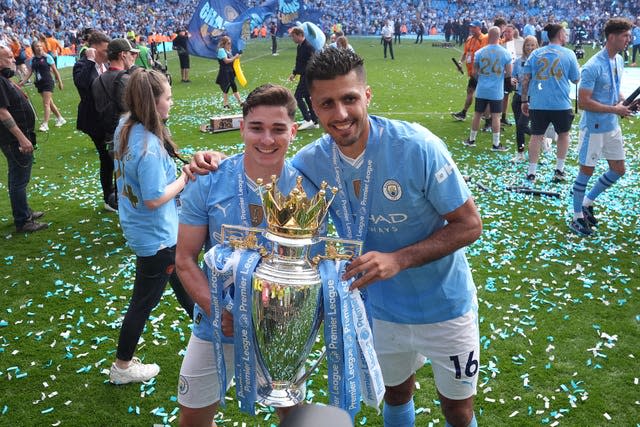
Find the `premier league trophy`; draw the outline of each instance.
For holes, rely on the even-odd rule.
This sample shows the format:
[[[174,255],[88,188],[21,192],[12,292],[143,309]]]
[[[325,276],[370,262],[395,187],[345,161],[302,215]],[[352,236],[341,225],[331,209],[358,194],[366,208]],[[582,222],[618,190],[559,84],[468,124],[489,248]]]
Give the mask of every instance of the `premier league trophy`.
[[[305,363],[315,342],[322,320],[322,282],[317,265],[321,259],[349,259],[360,254],[361,242],[318,237],[318,231],[322,224],[337,190],[327,188],[325,182],[314,197],[308,198],[302,186],[302,177],[298,178],[296,186],[287,197],[278,191],[275,175],[271,182],[264,186],[259,182],[267,230],[253,229],[223,225],[222,239],[236,249],[249,249],[258,250],[263,258],[253,274],[251,298],[251,319],[255,336],[257,401],[263,404],[278,407],[294,406],[304,400],[304,381],[316,366],[311,367],[305,375]],[[324,255],[312,256],[312,250],[316,250],[325,244]],[[266,240],[266,245],[259,245],[256,233],[260,233]]]
[[[349,291],[350,281],[341,280],[348,261],[362,252],[361,242],[322,237],[318,235],[337,190],[323,183],[315,196],[308,198],[299,176],[293,189],[287,197],[278,191],[275,175],[267,185],[260,185],[263,212],[267,229],[222,225],[222,244],[215,246],[205,254],[205,261],[212,270],[210,286],[214,352],[217,367],[221,375],[220,400],[223,401],[227,383],[222,347],[221,313],[223,308],[233,313],[236,393],[242,411],[254,414],[255,402],[276,407],[287,407],[296,405],[304,400],[305,380],[317,367],[325,354],[327,360],[329,404],[345,409],[353,418],[360,408],[361,400],[373,407],[378,407],[385,393],[380,368],[375,353],[363,296],[359,290]],[[313,366],[304,368],[323,321],[325,350]],[[252,206],[252,216],[261,212]]]

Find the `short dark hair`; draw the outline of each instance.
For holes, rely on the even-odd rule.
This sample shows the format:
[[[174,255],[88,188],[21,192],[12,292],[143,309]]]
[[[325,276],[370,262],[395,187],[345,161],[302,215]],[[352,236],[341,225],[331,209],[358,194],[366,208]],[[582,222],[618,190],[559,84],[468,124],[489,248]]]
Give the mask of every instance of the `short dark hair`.
[[[548,32],[547,33],[549,40],[551,40],[555,39],[559,32],[565,28],[560,24],[554,23],[552,24],[547,24],[544,28],[544,30]]]
[[[305,76],[307,87],[311,88],[315,80],[331,80],[339,76],[348,75],[351,71],[355,71],[358,76],[362,81],[366,81],[366,72],[364,68],[364,59],[351,50],[347,49],[339,49],[327,48],[315,53],[308,62],[306,69]]]
[[[604,33],[606,38],[611,34],[616,34],[625,32],[631,30],[633,26],[632,22],[629,20],[624,18],[616,17],[617,18],[612,18],[607,21],[604,26]]]
[[[500,17],[496,17],[498,18],[495,18],[493,26],[498,26],[498,27],[503,25],[507,25],[507,21],[504,18]]]
[[[108,43],[111,41],[110,37],[105,34],[105,33],[98,31],[94,31],[89,35],[88,39],[88,43],[90,46],[94,46],[103,43]]]
[[[287,114],[291,120],[294,120],[297,109],[297,103],[291,91],[283,86],[266,83],[252,90],[246,98],[243,105],[243,117],[246,117],[253,108],[260,106],[282,106],[287,110]]]

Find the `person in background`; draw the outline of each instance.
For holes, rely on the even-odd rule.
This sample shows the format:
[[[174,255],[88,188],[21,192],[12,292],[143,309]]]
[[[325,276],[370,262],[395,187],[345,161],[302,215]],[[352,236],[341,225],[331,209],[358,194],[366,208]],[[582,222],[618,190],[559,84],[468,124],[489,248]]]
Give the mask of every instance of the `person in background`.
[[[511,54],[499,44],[500,30],[498,26],[492,26],[488,32],[488,45],[475,52],[474,69],[474,77],[477,81],[475,109],[469,138],[463,144],[472,147],[476,145],[476,138],[479,128],[481,116],[488,108],[491,116],[492,140],[492,151],[506,151],[507,149],[500,141],[500,119],[505,89],[510,89],[511,83],[512,62]]]
[[[121,121],[115,133],[114,146],[117,189],[119,194],[119,214],[120,224],[128,244],[136,254],[136,272],[132,295],[121,327],[115,361],[110,368],[109,381],[117,385],[135,382],[144,382],[156,376],[161,368],[155,363],[144,364],[134,355],[136,347],[152,309],[159,303],[167,283],[171,284],[177,299],[189,317],[193,318],[193,302],[182,286],[175,271],[175,255],[178,227],[178,210],[176,198],[186,184],[188,177],[184,171],[176,180],[177,146],[172,140],[165,125],[173,102],[171,88],[165,75],[153,70],[137,69],[130,77],[125,94],[125,103],[129,113]]]
[[[513,79],[515,84],[516,90],[512,100],[512,110],[514,115],[516,126],[516,135],[517,151],[514,161],[519,162],[525,160],[525,134],[530,134],[529,121],[529,117],[523,114],[521,110],[521,104],[522,100],[521,93],[524,70],[524,65],[531,52],[538,48],[538,43],[535,35],[529,35],[524,39],[522,56],[515,61],[513,69]]]
[[[473,70],[474,66],[475,52],[487,45],[488,40],[487,35],[483,34],[481,31],[482,22],[477,20],[471,22],[469,25],[469,36],[464,44],[463,52],[460,61],[466,64],[468,77],[469,77],[466,90],[466,97],[462,111],[451,113],[455,120],[461,121],[465,120],[467,111],[473,100],[477,84],[477,79],[475,78]]]
[[[221,36],[218,45],[217,59],[219,64],[219,71],[215,82],[220,86],[223,94],[223,109],[229,109],[228,93],[231,88],[234,97],[240,105],[242,105],[242,101],[238,92],[237,86],[235,82],[235,72],[233,66],[234,61],[240,57],[240,54],[232,55],[231,50],[232,46],[230,37],[226,36]]]
[[[52,111],[56,117],[55,127],[62,127],[66,122],[54,102],[53,95],[55,84],[53,77],[55,76],[59,89],[63,91],[63,83],[53,58],[48,54],[44,52],[43,44],[39,41],[34,41],[31,46],[33,52],[33,56],[29,62],[29,72],[20,83],[22,87],[29,79],[31,75],[35,75],[34,85],[42,97],[44,110],[43,121],[39,128],[41,132],[49,132],[48,122]]]
[[[142,35],[141,35],[137,44],[133,45],[139,50],[138,56],[136,58],[135,65],[139,67],[147,69],[152,68],[154,61],[151,54],[151,51],[147,45],[147,37]]]
[[[533,51],[525,64],[522,83],[521,105],[522,113],[531,118],[531,136],[529,144],[529,164],[526,179],[530,181],[535,181],[538,160],[542,143],[549,124],[553,124],[554,130],[558,134],[556,156],[556,166],[552,181],[561,182],[566,180],[564,166],[569,146],[569,133],[574,116],[570,96],[571,82],[578,83],[580,76],[579,66],[575,53],[570,49],[563,47],[567,39],[567,34],[561,24],[549,24],[545,27],[549,40],[549,44]]]
[[[34,109],[26,95],[11,80],[16,70],[14,55],[8,47],[0,45],[0,148],[7,161],[8,181],[7,185],[14,223],[17,232],[34,232],[48,228],[48,223],[35,221],[44,215],[44,211],[33,211],[29,205],[27,197],[27,187],[30,180],[33,161],[33,153],[36,142]]]
[[[81,57],[75,64],[73,68],[73,79],[80,97],[76,125],[77,129],[88,135],[91,139],[99,155],[100,169],[100,181],[103,195],[104,209],[110,211],[117,210],[113,181],[113,160],[105,143],[105,131],[100,120],[97,120],[98,114],[96,110],[93,94],[91,89],[92,83],[98,76],[107,70],[108,45],[111,39],[103,33],[98,31],[92,31],[88,38],[88,46]]]
[[[632,30],[632,61],[631,66],[636,66],[636,55],[640,50],[640,17],[638,17],[634,26]]]
[[[387,59],[387,48],[388,48],[392,60],[394,60],[393,45],[393,39],[394,35],[393,24],[389,19],[383,27],[381,31],[381,36],[383,44],[383,50],[384,58]]]
[[[272,20],[269,26],[269,31],[271,39],[272,45],[271,52],[272,50],[272,56],[278,56],[277,49],[277,24],[275,20]]]
[[[190,60],[188,48],[188,40],[190,36],[189,32],[184,29],[180,29],[177,34],[173,41],[173,48],[177,51],[179,59],[181,71],[181,83],[191,83],[189,78],[190,64]]]
[[[294,81],[296,76],[300,76],[295,92],[295,97],[300,111],[303,117],[303,122],[299,124],[298,129],[301,130],[318,127],[317,121],[317,117],[313,109],[308,89],[306,85],[305,74],[305,70],[308,62],[314,53],[315,49],[306,38],[303,29],[299,27],[294,27],[290,33],[290,37],[297,46],[296,59],[295,65],[293,70],[289,77],[289,81]]]
[[[582,68],[578,96],[578,106],[583,112],[580,122],[578,157],[580,168],[573,185],[573,205],[574,217],[569,226],[572,231],[583,236],[592,235],[592,228],[599,224],[595,216],[593,206],[597,197],[617,182],[625,173],[625,155],[623,135],[619,123],[619,118],[629,117],[636,109],[640,101],[635,101],[630,105],[622,104],[625,98],[620,90],[622,77],[624,72],[624,60],[618,53],[627,47],[631,39],[632,22],[622,18],[611,18],[605,23],[604,30],[606,43],[603,49],[592,57]],[[608,162],[608,170],[600,176],[589,192],[585,195],[589,180],[593,174],[598,161],[603,156]]]

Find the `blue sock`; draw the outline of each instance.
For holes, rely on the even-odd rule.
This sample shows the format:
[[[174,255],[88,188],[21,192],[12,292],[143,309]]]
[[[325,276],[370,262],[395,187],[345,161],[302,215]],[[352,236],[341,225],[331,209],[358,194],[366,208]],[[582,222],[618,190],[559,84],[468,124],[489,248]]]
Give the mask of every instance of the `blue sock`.
[[[407,427],[415,425],[415,413],[414,402],[413,399],[403,405],[393,406],[385,403],[383,407],[383,411],[384,427]]]
[[[617,180],[621,178],[621,175],[610,169],[599,177],[597,181],[593,187],[590,191],[587,196],[590,200],[594,200],[604,191],[614,184]]]
[[[583,173],[584,172],[579,172],[574,183],[573,188],[573,207],[574,213],[582,213],[582,205],[586,189],[590,176]]]
[[[467,427],[476,427],[478,426],[477,421],[475,416],[475,412],[474,412],[471,420]],[[445,427],[453,427],[452,425],[445,420]]]

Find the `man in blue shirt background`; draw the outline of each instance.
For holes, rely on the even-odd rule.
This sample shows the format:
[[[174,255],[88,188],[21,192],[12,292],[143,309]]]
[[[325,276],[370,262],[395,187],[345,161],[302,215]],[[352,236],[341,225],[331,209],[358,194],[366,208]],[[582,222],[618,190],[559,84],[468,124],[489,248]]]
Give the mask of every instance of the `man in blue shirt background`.
[[[500,143],[500,121],[505,90],[510,89],[511,85],[512,58],[509,52],[499,44],[500,34],[500,27],[494,26],[488,30],[488,45],[475,52],[474,75],[477,80],[475,108],[469,139],[464,142],[466,146],[475,146],[475,140],[478,132],[481,116],[488,107],[491,115],[492,141],[492,151],[507,151],[506,147]],[[504,83],[509,84],[506,88]]]
[[[570,97],[570,82],[577,83],[580,77],[579,72],[579,66],[575,53],[570,49],[563,47],[567,40],[567,34],[561,24],[548,24],[545,29],[549,39],[549,44],[533,51],[525,64],[521,103],[522,113],[531,117],[531,137],[529,145],[529,166],[526,178],[531,181],[535,180],[538,159],[545,132],[551,122],[558,135],[556,157],[556,167],[553,180],[557,182],[565,181],[564,165],[569,145],[569,131],[574,117]]]
[[[594,215],[593,204],[595,199],[625,174],[625,158],[624,143],[618,117],[626,117],[632,114],[634,105],[628,106],[623,105],[624,97],[620,91],[621,78],[623,73],[624,61],[618,52],[625,50],[631,39],[631,22],[622,18],[613,18],[608,20],[604,27],[606,43],[603,49],[589,60],[582,68],[578,97],[578,103],[583,112],[580,122],[580,127],[578,153],[580,169],[573,186],[573,203],[574,217],[569,229],[580,235],[587,236],[593,233],[591,227],[596,226],[598,222]],[[602,157],[607,158],[609,169],[600,176],[585,198],[586,187],[598,161]]]

